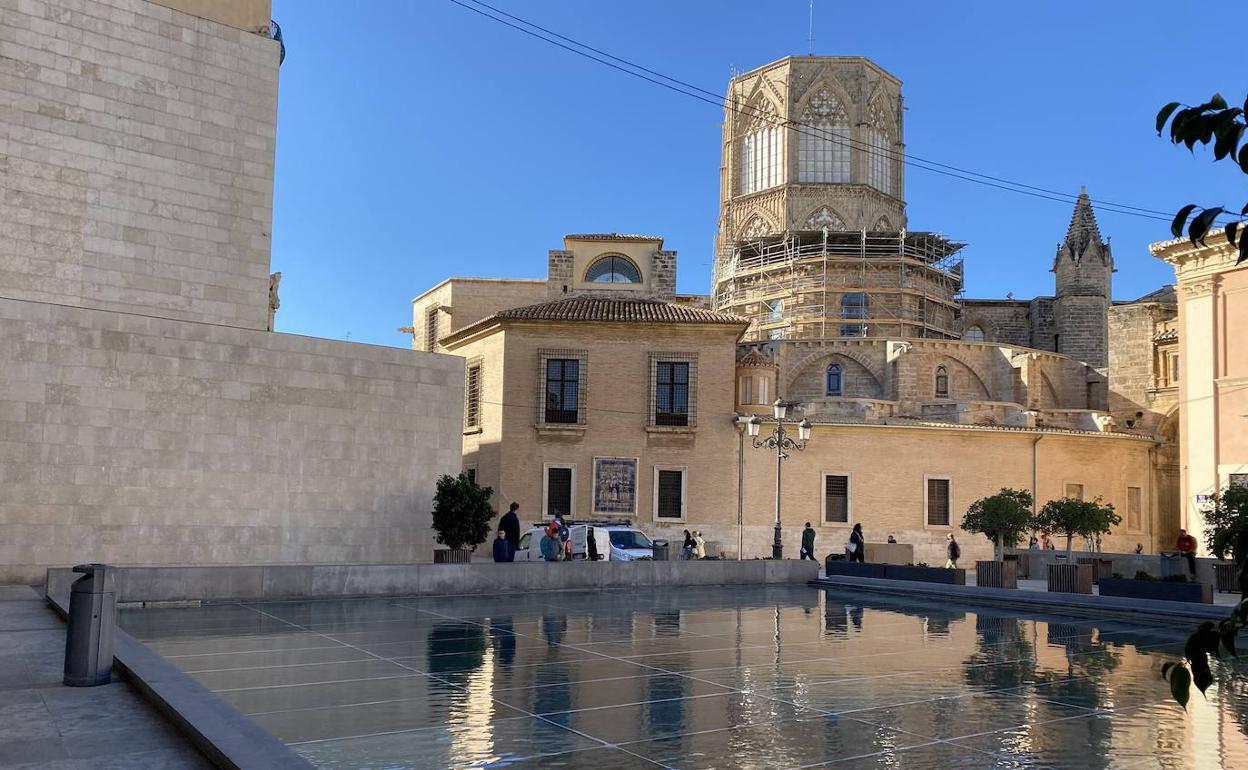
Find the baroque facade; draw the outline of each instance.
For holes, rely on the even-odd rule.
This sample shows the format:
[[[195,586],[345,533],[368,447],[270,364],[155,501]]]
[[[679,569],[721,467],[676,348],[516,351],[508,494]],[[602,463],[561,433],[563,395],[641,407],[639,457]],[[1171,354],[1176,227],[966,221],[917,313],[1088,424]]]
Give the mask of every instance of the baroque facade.
[[[1058,497],[1102,498],[1120,510],[1124,524],[1102,545],[1108,550],[1156,549],[1171,542],[1177,521],[1176,389],[1167,376],[1176,336],[1174,302],[1164,290],[1132,303],[1111,302],[1113,258],[1083,191],[1053,262],[1055,295],[1026,301],[963,299],[959,241],[906,230],[901,82],[859,57],[791,57],[736,77],[730,84],[723,132],[719,229],[710,297],[675,295],[675,257],[656,237],[607,235],[567,236],[563,249],[549,252],[546,281],[449,279],[413,301],[413,346],[468,358],[464,466],[499,493],[498,502],[517,500],[535,521],[558,510],[583,518],[619,513],[660,534],[679,539],[682,528],[701,529],[719,552],[752,556],[768,552],[774,520],[776,458],[746,442],[739,416],[758,415],[772,429],[771,403],[779,398],[814,426],[808,447],[784,460],[783,521],[790,556],[807,520],[820,527],[820,552],[837,551],[856,522],[877,542],[890,535],[915,546],[917,559],[940,562],[944,539],[972,501],[1007,487],[1029,489],[1040,503]],[[655,364],[674,352],[697,365],[687,376],[688,424],[662,429],[658,394],[672,385]],[[623,458],[632,475],[628,510],[605,510],[596,503],[607,478],[598,471],[603,458]],[[569,380],[577,396],[574,425],[554,426],[543,416],[551,398],[566,399]],[[989,552],[988,543],[967,538],[968,557]],[[677,312],[703,312],[698,322]]]

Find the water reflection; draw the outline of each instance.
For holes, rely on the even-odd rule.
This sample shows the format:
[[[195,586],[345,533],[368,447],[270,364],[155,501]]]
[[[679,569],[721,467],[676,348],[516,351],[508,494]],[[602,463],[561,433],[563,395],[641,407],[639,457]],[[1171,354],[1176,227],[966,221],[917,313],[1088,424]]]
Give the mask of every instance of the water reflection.
[[[322,768],[587,767],[603,770],[640,766],[638,757],[675,768],[784,768],[837,760],[851,767],[952,767],[1166,768],[1172,770],[1248,767],[1248,675],[1240,663],[1220,664],[1212,698],[1194,698],[1186,714],[1168,701],[1159,664],[1180,652],[1186,628],[1162,623],[1092,622],[911,598],[794,589],[709,588],[680,592],[647,591],[363,602],[295,602],[266,606],[262,622],[249,620],[249,609],[127,612],[122,620],[183,669]]]

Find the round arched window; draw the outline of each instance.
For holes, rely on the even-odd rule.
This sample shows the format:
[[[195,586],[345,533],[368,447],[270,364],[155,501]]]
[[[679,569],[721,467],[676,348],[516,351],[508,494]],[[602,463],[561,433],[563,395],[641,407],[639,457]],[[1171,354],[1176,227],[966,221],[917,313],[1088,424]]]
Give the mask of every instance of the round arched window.
[[[971,326],[965,330],[962,336],[962,340],[973,341],[985,341],[985,334],[982,328],[978,326]]]
[[[640,284],[641,280],[640,272],[634,263],[626,257],[613,255],[602,257],[592,263],[586,272],[585,278],[586,282]]]

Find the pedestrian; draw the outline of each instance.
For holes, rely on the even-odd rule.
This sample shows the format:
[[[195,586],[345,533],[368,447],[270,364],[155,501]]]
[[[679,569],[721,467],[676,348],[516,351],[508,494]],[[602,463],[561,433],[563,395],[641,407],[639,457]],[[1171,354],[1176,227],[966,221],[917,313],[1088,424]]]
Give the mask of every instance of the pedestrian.
[[[1133,552],[1138,555],[1143,554],[1144,550],[1144,547],[1142,543],[1137,543]]]
[[[588,560],[593,561],[599,560],[599,554],[597,550],[597,546],[593,527],[588,527],[586,536],[587,546],[587,552]]]
[[[895,536],[889,534],[886,541],[889,544],[897,544],[898,541],[896,540]]]
[[[698,559],[706,559],[706,548],[705,541],[700,531],[694,531],[693,536],[695,547],[695,554]]]
[[[802,535],[800,555],[801,560],[808,558],[813,561],[817,561],[813,551],[816,532],[812,527],[810,522],[806,522]]]
[[[960,547],[955,538],[953,532],[947,533],[947,559],[945,567],[955,569],[957,568],[957,562],[960,557]]]
[[[1187,533],[1185,529],[1180,529],[1178,537],[1176,541],[1176,548],[1187,561],[1189,572],[1193,577],[1196,573],[1196,558],[1197,542],[1195,537]]]
[[[1040,543],[1042,550],[1055,550],[1055,547],[1048,533],[1043,531],[1040,535]]]
[[[865,562],[865,540],[860,523],[856,523],[853,527],[849,540],[846,545],[846,550],[849,561]]]
[[[1028,548],[1031,550],[1035,550],[1039,548],[1039,541],[1033,533],[1029,539]]]
[[[546,529],[540,543],[540,551],[544,560],[548,562],[555,562],[560,561],[563,552],[563,548],[558,536],[558,527],[553,524]]]
[[[500,528],[497,533],[497,537],[493,544],[493,558],[494,562],[499,563],[514,562],[515,551],[507,537],[506,532]]]
[[[684,532],[684,540],[682,546],[682,559],[687,560],[692,558],[696,545],[696,544],[692,535],[687,528]]]
[[[513,553],[518,549],[520,538],[520,522],[518,517],[519,503],[512,501],[507,512],[500,519],[499,527],[505,534],[506,538],[512,546]]]

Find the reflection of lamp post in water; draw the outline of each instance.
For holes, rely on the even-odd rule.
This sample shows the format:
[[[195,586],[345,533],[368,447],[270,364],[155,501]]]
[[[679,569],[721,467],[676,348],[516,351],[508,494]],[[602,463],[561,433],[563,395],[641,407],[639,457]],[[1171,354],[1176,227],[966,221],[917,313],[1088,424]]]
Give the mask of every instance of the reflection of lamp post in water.
[[[761,440],[758,439],[762,420],[756,416],[749,420],[748,429],[754,448],[776,449],[776,477],[774,539],[772,547],[772,558],[781,559],[783,552],[781,518],[781,471],[782,461],[790,456],[785,451],[800,451],[804,449],[810,437],[812,424],[806,419],[797,424],[799,441],[791,439],[785,429],[785,419],[789,405],[778,399],[773,404],[773,411],[776,423],[771,435]]]

